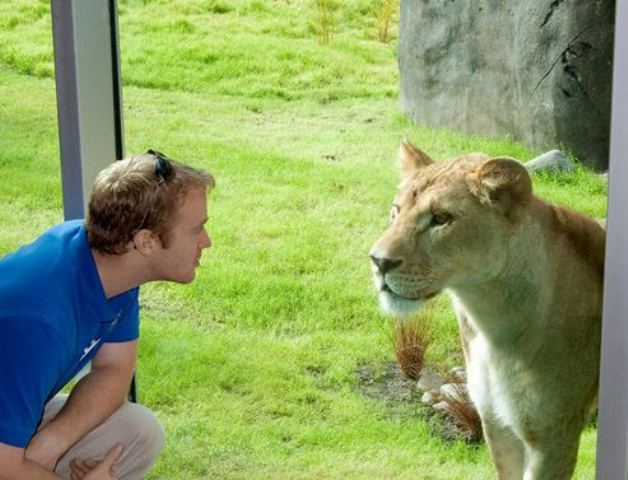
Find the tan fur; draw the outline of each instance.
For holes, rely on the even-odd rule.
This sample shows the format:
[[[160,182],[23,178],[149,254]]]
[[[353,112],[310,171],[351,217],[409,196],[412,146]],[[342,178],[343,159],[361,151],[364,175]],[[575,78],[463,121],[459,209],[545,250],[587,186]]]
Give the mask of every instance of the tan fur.
[[[564,207],[549,204],[532,194],[530,177],[516,160],[472,154],[436,163],[417,148],[404,142],[400,149],[402,180],[394,209],[397,217],[371,250],[375,279],[383,308],[393,314],[403,315],[419,308],[423,300],[446,290],[457,313],[467,369],[470,395],[482,419],[485,434],[499,480],[561,480],[571,478],[575,465],[580,434],[596,401],[597,394],[605,234],[599,223]]]

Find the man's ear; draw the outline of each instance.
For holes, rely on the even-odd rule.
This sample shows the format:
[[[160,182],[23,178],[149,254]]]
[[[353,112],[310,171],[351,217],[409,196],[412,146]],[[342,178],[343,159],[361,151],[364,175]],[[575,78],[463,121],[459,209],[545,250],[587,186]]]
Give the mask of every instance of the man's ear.
[[[141,229],[134,235],[133,240],[133,248],[141,254],[146,256],[150,255],[153,251],[161,245],[159,238],[151,231],[147,229]]]
[[[532,192],[531,180],[527,171],[519,162],[513,159],[504,157],[490,159],[482,164],[472,173],[467,176],[467,183],[470,190],[483,204],[493,206],[499,210],[513,223],[517,221],[523,209],[530,200]]]
[[[399,161],[403,179],[409,179],[420,169],[435,162],[427,155],[427,154],[413,145],[407,140],[403,140],[400,146],[399,153]]]

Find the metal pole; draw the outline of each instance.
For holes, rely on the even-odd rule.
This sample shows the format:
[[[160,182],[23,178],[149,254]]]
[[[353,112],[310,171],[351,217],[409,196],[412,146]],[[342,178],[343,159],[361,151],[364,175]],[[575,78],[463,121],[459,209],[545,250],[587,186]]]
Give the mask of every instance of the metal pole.
[[[83,217],[92,182],[99,171],[116,159],[122,158],[124,153],[121,88],[119,66],[117,11],[116,0],[51,0],[53,30],[61,167],[65,219]]]
[[[628,225],[626,213],[628,202],[628,191],[624,184],[628,176],[628,4],[624,1],[617,1],[616,6],[615,39],[609,178],[609,199],[608,206],[604,297],[598,427],[596,476],[598,480],[628,480],[628,248]]]

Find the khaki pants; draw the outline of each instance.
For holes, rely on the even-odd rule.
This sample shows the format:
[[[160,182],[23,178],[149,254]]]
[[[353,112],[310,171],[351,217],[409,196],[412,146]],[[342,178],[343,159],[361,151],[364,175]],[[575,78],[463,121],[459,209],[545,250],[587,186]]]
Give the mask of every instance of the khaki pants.
[[[117,443],[123,444],[123,451],[114,468],[120,480],[139,480],[147,472],[158,456],[164,445],[164,431],[152,412],[142,405],[127,402],[123,405],[106,420],[78,441],[60,460],[55,470],[57,474],[65,478],[69,478],[71,473],[69,462],[76,457],[99,460]],[[42,424],[51,419],[60,411],[68,397],[64,395],[57,395],[46,405]]]

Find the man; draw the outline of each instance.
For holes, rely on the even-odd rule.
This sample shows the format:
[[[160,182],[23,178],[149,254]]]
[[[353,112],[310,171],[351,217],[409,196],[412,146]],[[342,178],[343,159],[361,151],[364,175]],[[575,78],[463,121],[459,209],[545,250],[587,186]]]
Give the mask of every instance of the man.
[[[0,259],[0,480],[39,480],[65,478],[93,480],[108,479],[139,480],[153,463],[163,446],[163,430],[148,408],[124,401],[135,369],[139,311],[138,287],[151,280],[166,280],[185,283],[193,281],[203,250],[212,244],[204,226],[207,220],[207,194],[214,186],[213,176],[178,163],[151,150],[147,153],[114,163],[99,174],[92,190],[86,219],[66,222],[50,229],[32,243]],[[58,395],[59,390],[91,360],[91,369],[74,387],[68,397]]]

